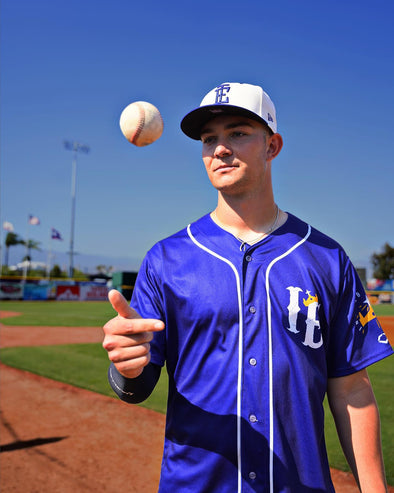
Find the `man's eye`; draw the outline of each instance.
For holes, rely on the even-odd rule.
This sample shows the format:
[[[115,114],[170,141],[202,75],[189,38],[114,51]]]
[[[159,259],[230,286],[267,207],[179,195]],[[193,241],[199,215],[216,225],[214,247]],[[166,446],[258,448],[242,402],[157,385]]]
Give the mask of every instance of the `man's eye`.
[[[214,137],[212,136],[207,136],[202,138],[202,143],[208,145],[213,143],[214,141]]]
[[[244,132],[240,131],[237,131],[233,132],[232,136],[235,137],[240,137],[245,135]]]

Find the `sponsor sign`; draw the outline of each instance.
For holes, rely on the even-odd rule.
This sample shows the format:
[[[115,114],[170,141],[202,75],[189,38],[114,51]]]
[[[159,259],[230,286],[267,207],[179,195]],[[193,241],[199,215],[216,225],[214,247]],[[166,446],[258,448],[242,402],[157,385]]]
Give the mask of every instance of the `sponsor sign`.
[[[80,285],[80,300],[85,301],[93,300],[96,301],[103,301],[107,300],[108,290],[107,286],[99,285]]]
[[[58,300],[73,301],[79,301],[80,299],[80,288],[79,286],[71,285],[58,285],[57,288],[56,299]]]
[[[22,299],[23,297],[23,287],[22,283],[2,282],[0,284],[0,299]]]
[[[26,300],[47,300],[48,298],[49,285],[48,284],[44,285],[34,284],[25,284],[24,290],[23,293],[23,299]]]

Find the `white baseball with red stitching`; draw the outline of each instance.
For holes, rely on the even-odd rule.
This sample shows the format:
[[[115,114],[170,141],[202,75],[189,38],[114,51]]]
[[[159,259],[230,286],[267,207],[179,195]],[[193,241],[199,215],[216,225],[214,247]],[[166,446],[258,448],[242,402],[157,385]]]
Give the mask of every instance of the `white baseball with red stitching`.
[[[163,120],[159,111],[153,104],[143,101],[138,101],[128,105],[123,111],[120,117],[120,127],[123,134],[129,142],[137,146],[145,146],[150,144],[157,140],[162,135],[163,129]]]

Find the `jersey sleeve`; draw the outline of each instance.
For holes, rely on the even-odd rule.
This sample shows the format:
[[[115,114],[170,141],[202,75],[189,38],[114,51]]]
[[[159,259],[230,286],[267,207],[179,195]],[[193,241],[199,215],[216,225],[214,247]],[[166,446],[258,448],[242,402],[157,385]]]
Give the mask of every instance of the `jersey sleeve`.
[[[335,377],[345,376],[354,373],[392,354],[393,352],[389,342],[370,304],[360,279],[353,265],[348,260],[336,309],[333,318],[330,322],[330,332],[328,352],[328,377]]]
[[[166,322],[163,304],[163,299],[161,287],[160,276],[155,270],[150,260],[149,251],[140,267],[134,288],[130,306],[136,310],[143,318],[154,318]],[[153,339],[150,343],[151,351],[151,362],[160,366],[164,365],[166,357],[166,328],[162,331],[154,333]]]

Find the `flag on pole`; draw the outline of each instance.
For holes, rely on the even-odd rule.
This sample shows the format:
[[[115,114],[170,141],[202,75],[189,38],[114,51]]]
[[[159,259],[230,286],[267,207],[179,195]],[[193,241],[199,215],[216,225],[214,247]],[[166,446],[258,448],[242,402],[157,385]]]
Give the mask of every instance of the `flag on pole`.
[[[4,230],[9,232],[13,232],[14,230],[13,224],[7,221],[4,221],[3,224],[3,228]]]
[[[61,240],[62,241],[63,239],[59,231],[54,228],[51,228],[51,239]]]
[[[29,221],[28,221],[30,225],[38,225],[40,224],[40,220],[39,219],[37,216],[29,215]]]

